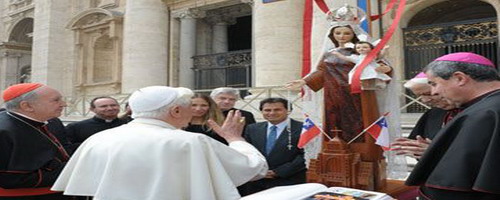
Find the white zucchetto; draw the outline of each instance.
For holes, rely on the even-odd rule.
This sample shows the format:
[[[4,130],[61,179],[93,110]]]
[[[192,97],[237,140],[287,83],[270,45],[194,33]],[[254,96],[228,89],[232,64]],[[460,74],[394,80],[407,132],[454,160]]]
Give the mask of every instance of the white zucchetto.
[[[133,113],[134,112],[143,112],[152,111],[168,105],[175,101],[175,100],[179,98],[183,98],[183,96],[193,96],[193,92],[189,89],[181,87],[177,88],[165,86],[151,86],[143,88],[136,91],[130,96],[129,101],[129,105]]]

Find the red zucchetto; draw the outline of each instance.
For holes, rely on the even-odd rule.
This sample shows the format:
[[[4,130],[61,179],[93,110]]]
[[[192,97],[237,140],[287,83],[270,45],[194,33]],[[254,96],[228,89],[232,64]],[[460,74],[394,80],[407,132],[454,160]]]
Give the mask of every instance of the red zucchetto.
[[[45,85],[38,83],[22,83],[20,84],[16,84],[11,86],[4,90],[3,94],[3,98],[4,102],[7,102],[15,98],[34,90]]]

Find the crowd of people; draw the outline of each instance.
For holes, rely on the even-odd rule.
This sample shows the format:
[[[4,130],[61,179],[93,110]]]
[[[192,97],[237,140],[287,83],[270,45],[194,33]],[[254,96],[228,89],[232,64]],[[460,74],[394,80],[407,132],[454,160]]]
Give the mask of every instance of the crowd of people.
[[[256,123],[252,112],[233,108],[240,97],[238,90],[231,88],[217,88],[210,95],[196,94],[188,89],[163,86],[154,86],[143,88],[133,93],[129,99],[125,114],[119,118],[120,108],[117,100],[109,96],[96,97],[90,101],[90,111],[95,114],[92,118],[64,125],[59,118],[66,104],[58,91],[48,86],[37,83],[24,83],[11,86],[2,92],[5,108],[0,113],[0,199],[36,199],[47,200],[92,198],[97,199],[168,199],[173,196],[177,199],[234,199],[276,186],[305,183],[305,167],[302,149],[296,148],[303,123],[289,119],[288,100],[281,98],[269,98],[262,100],[260,108],[267,122]]]

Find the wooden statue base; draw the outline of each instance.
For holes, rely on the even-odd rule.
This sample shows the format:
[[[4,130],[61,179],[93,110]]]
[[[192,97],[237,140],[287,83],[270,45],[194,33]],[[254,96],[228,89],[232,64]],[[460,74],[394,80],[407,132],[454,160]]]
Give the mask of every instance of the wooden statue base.
[[[337,136],[330,141],[324,142],[322,150],[316,159],[311,159],[307,173],[307,182],[312,183],[320,183],[329,187],[344,187],[381,192],[400,200],[413,199],[417,196],[417,187],[406,186],[403,181],[395,180],[386,180],[386,164],[384,158],[379,159],[369,156],[362,156],[363,151],[357,153],[351,149],[358,150],[361,148],[351,148]],[[363,143],[355,145],[359,147],[371,145]]]
[[[381,155],[382,153],[377,151],[381,147],[370,148],[374,146],[369,143],[361,143],[353,145],[348,145],[337,135],[332,140],[323,143],[322,151],[318,155],[317,159],[310,159],[309,168],[307,172],[307,182],[316,183],[321,183],[329,187],[344,187],[375,191],[385,187],[386,167],[385,159]]]

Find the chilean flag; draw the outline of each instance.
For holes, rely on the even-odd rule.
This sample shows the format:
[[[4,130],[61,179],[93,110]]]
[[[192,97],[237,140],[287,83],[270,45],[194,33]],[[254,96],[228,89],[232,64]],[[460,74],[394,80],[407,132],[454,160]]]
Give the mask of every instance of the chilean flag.
[[[303,126],[302,132],[297,146],[299,147],[297,148],[302,148],[310,141],[315,137],[321,133],[321,132],[320,128],[315,125],[310,118],[306,115],[306,117],[304,121]]]
[[[377,141],[374,143],[382,147],[382,149],[386,151],[390,150],[390,139],[389,135],[387,122],[385,116],[383,116],[369,128],[366,131]]]

